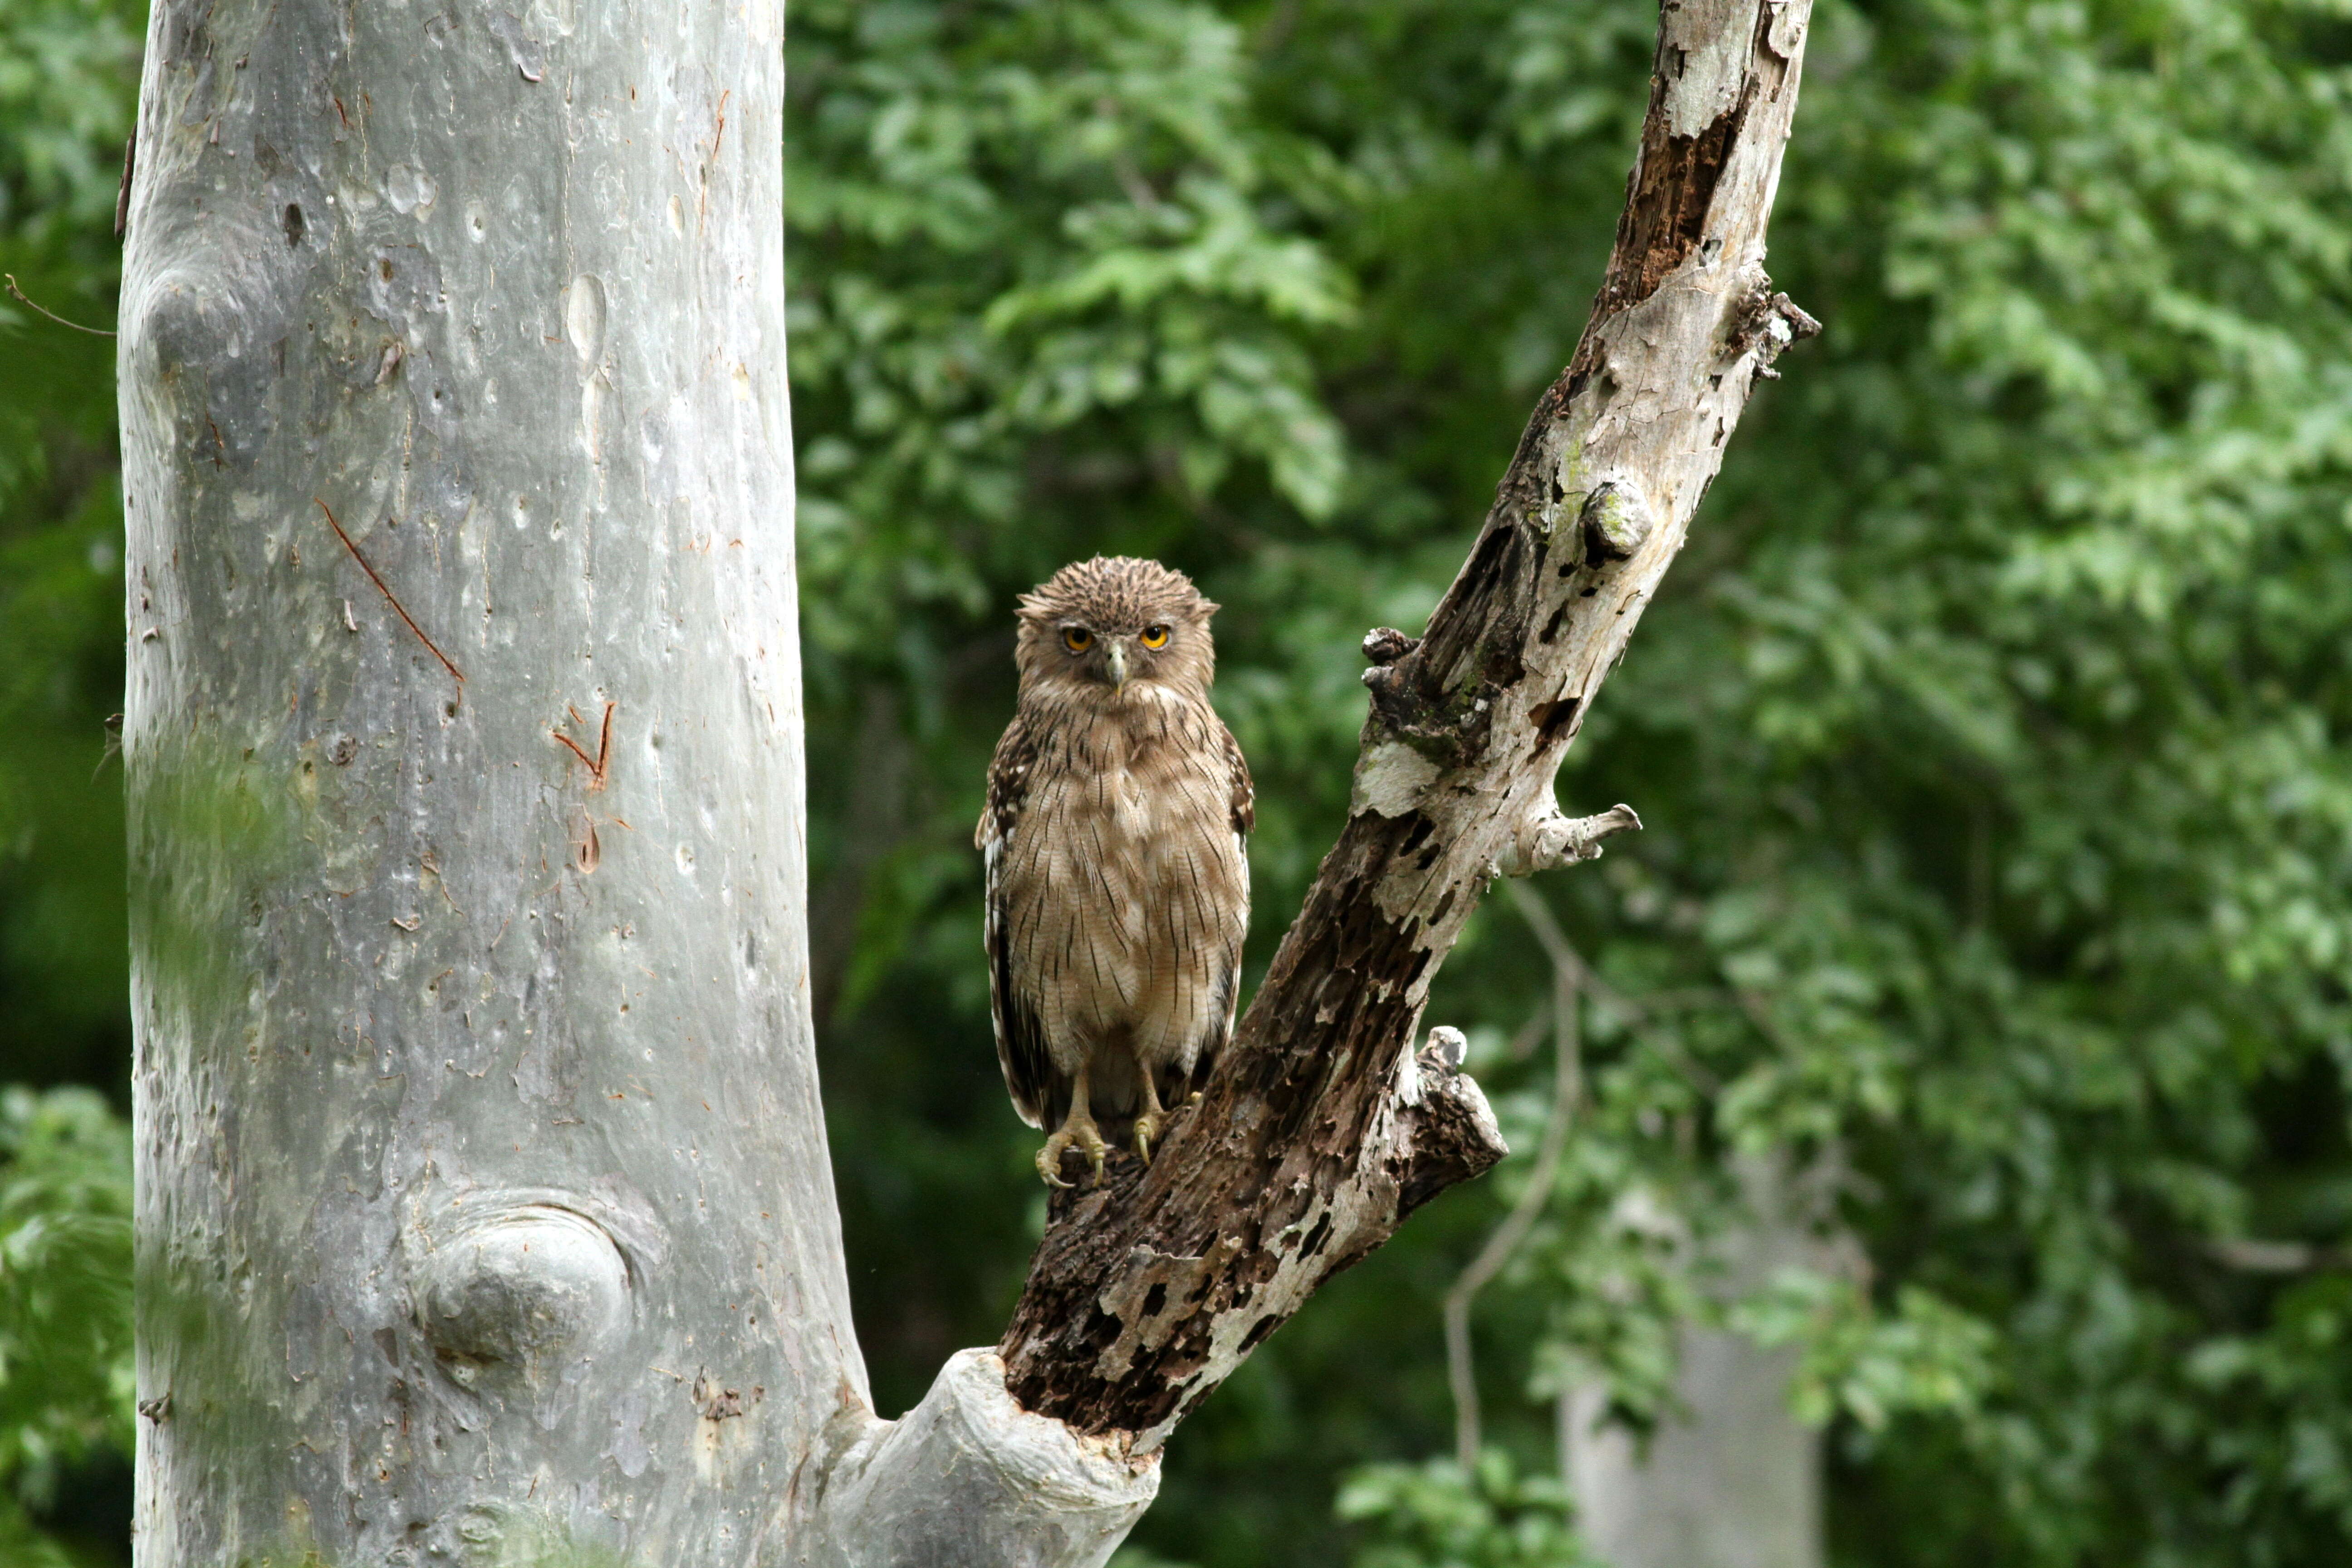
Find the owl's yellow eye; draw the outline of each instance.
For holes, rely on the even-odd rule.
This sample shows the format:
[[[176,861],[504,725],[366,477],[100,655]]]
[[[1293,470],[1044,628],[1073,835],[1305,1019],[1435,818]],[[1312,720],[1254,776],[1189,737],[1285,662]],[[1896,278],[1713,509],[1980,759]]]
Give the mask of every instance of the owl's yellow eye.
[[[1063,639],[1066,647],[1073,653],[1082,653],[1089,647],[1094,640],[1091,632],[1084,626],[1070,626],[1064,629]]]
[[[1142,647],[1155,650],[1165,647],[1169,639],[1169,628],[1163,625],[1154,625],[1145,628],[1140,635],[1139,641]]]

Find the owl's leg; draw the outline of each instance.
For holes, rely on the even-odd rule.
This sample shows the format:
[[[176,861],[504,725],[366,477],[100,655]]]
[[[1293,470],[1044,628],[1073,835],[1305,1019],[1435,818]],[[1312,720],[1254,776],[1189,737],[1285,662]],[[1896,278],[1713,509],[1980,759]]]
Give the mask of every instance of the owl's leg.
[[[1156,1073],[1139,1047],[1136,1052],[1136,1071],[1141,1084],[1142,1108],[1133,1122],[1134,1147],[1138,1155],[1148,1163],[1151,1157],[1151,1144],[1157,1140],[1165,1120],[1165,1114],[1157,1092]]]
[[[1087,1065],[1083,1058],[1074,1079],[1070,1109],[1061,1126],[1050,1135],[1036,1157],[1036,1167],[1047,1184],[1065,1188],[1075,1185],[1059,1175],[1063,1152],[1075,1146],[1087,1155],[1097,1184],[1102,1181],[1107,1147],[1091,1116]]]

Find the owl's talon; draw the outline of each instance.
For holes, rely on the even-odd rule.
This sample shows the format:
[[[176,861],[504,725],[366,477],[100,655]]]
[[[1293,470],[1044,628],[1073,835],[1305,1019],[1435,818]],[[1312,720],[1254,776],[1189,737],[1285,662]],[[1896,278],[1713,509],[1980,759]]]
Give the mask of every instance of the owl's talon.
[[[1090,1119],[1081,1110],[1074,1110],[1072,1115],[1048,1139],[1036,1156],[1036,1165],[1042,1178],[1051,1186],[1066,1189],[1077,1184],[1063,1178],[1060,1173],[1063,1153],[1075,1146],[1087,1157],[1097,1186],[1103,1181],[1107,1147]]]
[[[1151,1158],[1151,1147],[1162,1130],[1162,1119],[1159,1114],[1145,1112],[1136,1118],[1133,1127],[1134,1152],[1148,1164]]]
[[[1036,1167],[1043,1180],[1050,1186],[1066,1190],[1074,1187],[1076,1184],[1064,1178],[1059,1173],[1063,1154],[1076,1141],[1066,1128],[1050,1136],[1035,1158]]]

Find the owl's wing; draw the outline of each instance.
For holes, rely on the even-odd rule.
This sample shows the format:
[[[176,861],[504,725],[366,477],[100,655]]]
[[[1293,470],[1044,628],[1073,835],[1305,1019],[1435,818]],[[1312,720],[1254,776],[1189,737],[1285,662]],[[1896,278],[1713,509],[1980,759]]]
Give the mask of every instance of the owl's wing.
[[[1244,754],[1230,730],[1220,725],[1223,753],[1230,773],[1230,810],[1233,829],[1244,852],[1243,865],[1246,873],[1245,842],[1255,825],[1255,797],[1254,785]]]
[[[1021,717],[1017,714],[1000,740],[989,771],[987,801],[974,837],[984,860],[985,944],[989,965],[993,1029],[1000,1066],[1016,1111],[1032,1127],[1043,1127],[1045,1107],[1067,1097],[1055,1094],[1056,1077],[1039,1017],[1014,984],[1012,970],[1012,919],[1003,876],[1008,844],[1024,806],[1038,746]]]
[[[1218,725],[1223,765],[1227,773],[1227,797],[1230,826],[1234,837],[1234,877],[1230,889],[1232,897],[1217,934],[1224,952],[1211,1015],[1215,1021],[1197,1053],[1185,1089],[1195,1093],[1205,1086],[1209,1074],[1231,1037],[1236,1016],[1243,953],[1249,915],[1249,873],[1246,841],[1255,826],[1255,789],[1245,759],[1230,729]]]

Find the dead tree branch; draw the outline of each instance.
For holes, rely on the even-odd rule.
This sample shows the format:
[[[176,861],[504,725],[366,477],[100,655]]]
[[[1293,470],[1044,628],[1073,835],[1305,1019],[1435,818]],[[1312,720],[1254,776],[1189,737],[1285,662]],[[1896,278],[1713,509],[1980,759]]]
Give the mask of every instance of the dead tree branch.
[[[1638,825],[1630,808],[1569,820],[1552,800],[1557,766],[1684,539],[1755,384],[1812,321],[1772,289],[1762,266],[1766,228],[1795,101],[1810,0],[1682,0],[1664,6],[1648,111],[1609,268],[1572,363],[1540,399],[1466,563],[1419,639],[1383,630],[1368,640],[1370,705],[1349,816],[1209,1089],[1147,1170],[1129,1163],[1106,1186],[1062,1200],[1000,1346],[1009,1388],[1023,1407],[1147,1452],[1328,1278],[1379,1246],[1422,1203],[1490,1167],[1505,1152],[1483,1096],[1439,1049],[1411,1052],[1431,979],[1493,878],[1590,858],[1606,834]]]
[[[88,335],[114,338],[118,335],[114,331],[91,328],[59,316],[26,295],[13,274],[0,274],[0,279],[5,279],[7,292],[21,303],[54,323]]]
[[[2234,1270],[2250,1273],[2287,1275],[2316,1271],[2338,1271],[2352,1269],[2352,1247],[2255,1238],[2214,1238],[2204,1243],[2204,1250],[2219,1264]]]

